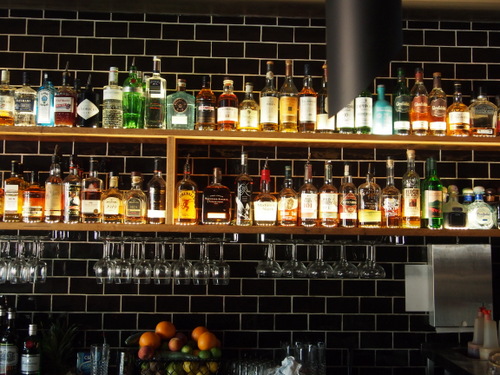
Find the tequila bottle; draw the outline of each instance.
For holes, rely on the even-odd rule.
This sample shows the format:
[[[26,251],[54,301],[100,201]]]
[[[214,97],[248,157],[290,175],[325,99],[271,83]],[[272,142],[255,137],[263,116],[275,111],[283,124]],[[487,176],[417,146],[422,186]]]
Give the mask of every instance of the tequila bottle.
[[[382,226],[390,228],[399,228],[401,225],[401,192],[395,187],[394,178],[394,160],[388,157],[387,159],[386,166],[387,179],[386,185],[382,190]]]
[[[375,181],[374,172],[370,164],[369,164],[365,182],[358,187],[359,204],[358,211],[358,221],[360,227],[380,227],[382,220],[381,190],[380,186]]]
[[[373,126],[373,102],[372,93],[368,89],[364,89],[354,100],[354,115],[355,127],[356,133],[361,134],[371,134]]]
[[[313,184],[312,165],[308,160],[305,165],[304,181],[303,185],[299,188],[299,221],[300,225],[307,227],[312,227],[317,225],[318,217],[318,190]]]
[[[300,132],[305,133],[314,133],[316,129],[317,100],[317,94],[313,88],[312,77],[310,73],[310,64],[304,64],[304,73],[303,86],[301,90],[298,94],[299,103],[298,110],[298,127]]]
[[[61,171],[58,151],[58,147],[56,146],[52,158],[52,162],[50,168],[50,174],[45,183],[45,210],[44,214],[46,223],[57,223],[61,221],[63,212],[63,182],[61,176]]]
[[[462,204],[467,208],[474,200],[474,194],[473,189],[469,188],[466,188],[462,189]]]
[[[75,90],[69,85],[70,74],[68,70],[68,64],[67,62],[65,70],[62,74],[62,85],[56,92],[54,98],[54,122],[55,126],[62,126],[73,127],[76,121],[77,111],[76,113],[77,98]]]
[[[36,97],[36,124],[39,126],[54,126],[54,100],[55,90],[52,84],[48,79],[48,74],[44,72],[42,86],[38,89]]]
[[[20,88],[16,89],[14,94],[15,100],[15,126],[35,126],[36,124],[35,111],[36,91],[30,87],[29,82],[28,76],[28,72],[23,72],[23,84]]]
[[[166,182],[162,176],[162,171],[160,167],[160,163],[161,159],[155,157],[154,164],[154,169],[153,176],[147,184],[148,199],[147,212],[147,222],[150,224],[165,224],[166,208]]]
[[[238,130],[243,131],[260,131],[259,116],[259,106],[256,102],[253,97],[253,85],[250,81],[245,84],[245,95],[244,100],[240,103],[239,112],[239,121],[237,127]]]
[[[214,168],[212,182],[203,190],[202,205],[202,224],[223,225],[228,225],[231,221],[231,193],[229,189],[221,183],[221,172],[220,168]]]
[[[435,159],[431,157],[426,160],[426,178],[422,181],[421,188],[422,197],[421,210],[422,208],[421,221],[422,227],[432,229],[442,229],[443,223],[443,186],[437,174],[436,163]]]
[[[81,127],[89,127],[96,128],[100,126],[100,112],[99,108],[100,104],[100,97],[98,93],[96,93],[92,85],[91,78],[91,74],[89,74],[85,88],[77,96],[77,111],[76,126]]]
[[[436,71],[433,75],[433,88],[429,94],[430,119],[429,126],[429,135],[442,136],[446,135],[447,126],[446,125],[446,118],[447,104],[446,95],[441,86],[441,73]]]
[[[339,133],[344,134],[355,134],[354,105],[354,100],[336,114],[336,129]]]
[[[107,190],[103,191],[102,196],[102,222],[105,223],[119,224],[123,223],[124,211],[123,197],[123,193],[118,189],[119,183],[119,176],[113,172],[109,172],[109,186]]]
[[[169,129],[194,130],[195,114],[195,98],[186,92],[186,79],[177,79],[177,91],[174,93],[167,96],[167,128]]]
[[[118,67],[110,67],[108,78],[108,85],[103,88],[103,98],[102,121],[102,128],[123,128],[123,94],[122,87],[118,85]]]
[[[19,161],[13,160],[11,163],[11,170],[10,177],[4,181],[4,199],[3,222],[17,222],[21,221],[23,201],[23,195],[25,188],[25,183],[19,170],[20,166]]]
[[[317,97],[317,104],[316,127],[316,133],[335,133],[335,115],[329,118],[328,111],[328,101],[327,78],[327,63],[322,66],[323,70],[323,74],[322,79],[321,88],[318,92]]]
[[[294,83],[292,73],[292,60],[286,60],[285,65],[286,69],[285,80],[279,91],[279,132],[298,132],[297,122],[298,100],[298,91]]]
[[[2,70],[0,80],[0,126],[13,126],[15,122],[15,93],[13,88],[9,85],[10,81],[10,72],[7,70]]]
[[[211,89],[210,78],[207,76],[202,76],[202,88],[197,95],[195,100],[196,110],[196,130],[217,130],[216,115],[216,107],[217,103],[215,95]]]
[[[336,227],[338,224],[338,193],[337,188],[333,185],[332,170],[332,161],[326,161],[324,167],[324,183],[319,190],[319,224],[324,227]]]
[[[125,80],[123,84],[123,94],[122,98],[123,112],[123,128],[142,128],[143,122],[143,108],[144,102],[143,87],[143,83],[135,65],[135,58],[133,58],[129,71],[129,75]]]
[[[429,102],[428,93],[423,82],[423,70],[420,68],[416,68],[415,73],[415,82],[410,92],[411,97],[410,112],[410,119],[412,131],[412,134],[422,136],[428,135],[429,129]]]
[[[175,219],[175,223],[179,225],[194,225],[198,223],[197,193],[198,189],[196,183],[191,178],[191,168],[189,158],[189,154],[188,157],[185,164],[184,163],[183,177],[176,185]]]
[[[407,169],[402,178],[402,228],[421,228],[421,207],[420,178],[415,169],[415,150],[407,150]]]
[[[285,176],[284,180],[283,187],[279,193],[278,214],[278,224],[282,226],[296,226],[298,217],[298,202],[299,200],[297,192],[293,189],[293,182],[291,170],[291,166],[286,165],[285,168]]]
[[[166,98],[167,94],[166,85],[166,80],[160,76],[161,68],[161,59],[154,55],[153,62],[153,71],[152,76],[147,78],[145,81],[145,96],[144,119],[144,128],[165,129],[166,127]]]
[[[272,226],[276,225],[277,219],[277,209],[278,205],[277,200],[270,192],[270,172],[267,159],[261,172],[261,186],[260,193],[255,198],[253,203],[254,207],[254,223],[258,226]]]
[[[492,103],[488,100],[484,87],[479,87],[479,91],[475,101],[469,106],[471,135],[478,137],[492,137],[496,136],[497,114],[498,109],[496,105]]]
[[[63,222],[72,224],[80,222],[81,218],[80,199],[82,183],[79,173],[79,167],[76,159],[76,155],[71,155],[69,165],[69,174],[63,179]]]
[[[410,105],[411,99],[410,92],[406,84],[406,81],[404,69],[400,67],[397,72],[398,78],[396,88],[393,94],[393,120],[394,134],[399,135],[409,135],[411,131],[409,114],[410,110]]]
[[[377,85],[377,92],[378,96],[376,101],[373,106],[373,134],[384,135],[392,135],[393,133],[392,107],[387,100],[385,100],[385,85]]]
[[[349,228],[356,227],[358,223],[358,199],[356,186],[353,184],[352,177],[350,173],[350,166],[347,162],[344,166],[344,174],[341,185],[339,189],[339,210],[340,226]]]
[[[248,160],[248,153],[243,151],[241,154],[241,172],[237,177],[235,182],[236,186],[235,201],[236,205],[235,210],[235,225],[246,226],[252,225],[253,211],[252,203],[253,179],[248,174],[247,168]]]
[[[31,171],[30,176],[30,185],[23,193],[22,221],[26,223],[38,223],[43,222],[44,214],[45,195],[45,191],[40,185],[38,179],[38,173],[35,171]]]
[[[453,185],[449,185],[448,190],[449,198],[447,202],[443,204],[444,228],[447,229],[465,229],[467,226],[467,210],[465,206],[459,203],[458,198],[459,191],[457,186]]]
[[[275,87],[273,69],[274,63],[271,61],[267,61],[266,66],[266,83],[260,94],[260,121],[261,131],[274,132],[278,130],[279,117],[278,116],[279,102],[278,93]]]
[[[447,109],[446,113],[447,131],[447,135],[454,136],[470,136],[470,114],[469,109],[462,101],[461,83],[454,83],[454,91],[453,102]]]
[[[102,188],[103,184],[102,180],[98,178],[97,161],[91,157],[89,172],[88,176],[82,180],[81,195],[80,199],[81,205],[81,221],[84,223],[97,223],[101,222],[102,216],[102,209],[101,205],[102,195]]]
[[[223,82],[223,93],[218,97],[217,102],[217,120],[218,130],[225,131],[232,131],[236,130],[238,123],[238,100],[237,96],[233,93],[233,80],[225,78]]]
[[[146,224],[147,202],[148,202],[146,194],[142,190],[142,185],[143,179],[141,173],[134,170],[131,174],[131,188],[124,195],[124,224]]]
[[[484,203],[483,196],[485,191],[482,186],[475,186],[473,190],[475,195],[475,201],[469,205],[467,210],[468,228],[471,229],[489,229],[493,228],[497,226],[496,214],[493,208],[485,202]]]

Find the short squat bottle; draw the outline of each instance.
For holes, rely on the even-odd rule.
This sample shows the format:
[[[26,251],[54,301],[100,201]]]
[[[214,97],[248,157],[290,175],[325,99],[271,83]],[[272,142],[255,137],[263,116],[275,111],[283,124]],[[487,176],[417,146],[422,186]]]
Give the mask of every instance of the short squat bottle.
[[[482,186],[475,186],[473,190],[475,195],[475,201],[468,206],[467,214],[468,224],[468,229],[490,229],[496,227],[497,223],[496,214],[493,208],[485,202],[484,203],[483,196],[485,191]]]
[[[146,224],[147,199],[146,194],[142,190],[142,182],[143,180],[141,172],[132,171],[131,174],[131,186],[130,190],[125,193],[124,198],[124,224]]]
[[[459,203],[458,199],[458,195],[459,191],[456,185],[449,185],[448,190],[449,198],[447,202],[443,204],[444,228],[447,229],[465,229],[467,226],[467,210],[465,206]]]
[[[224,185],[221,182],[222,177],[220,168],[214,168],[212,182],[203,190],[202,205],[202,224],[228,225],[231,221],[231,191]]]

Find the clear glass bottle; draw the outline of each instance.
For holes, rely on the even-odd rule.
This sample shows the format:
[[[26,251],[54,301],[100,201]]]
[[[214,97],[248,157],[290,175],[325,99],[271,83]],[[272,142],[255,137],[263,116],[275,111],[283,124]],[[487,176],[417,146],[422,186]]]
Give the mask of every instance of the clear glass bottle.
[[[386,164],[386,171],[387,175],[386,186],[382,190],[382,227],[393,228],[397,228],[401,227],[402,216],[401,215],[401,194],[400,190],[396,188],[394,180],[394,160],[389,157],[388,156]]]
[[[84,223],[97,223],[101,222],[102,216],[102,206],[101,208],[103,182],[98,176],[98,161],[91,157],[88,177],[82,179],[81,195],[80,199],[81,203],[81,221]]]
[[[377,92],[378,96],[373,106],[373,128],[372,133],[379,135],[393,135],[393,122],[392,117],[393,111],[391,106],[389,102],[385,98],[385,85],[377,85]]]
[[[147,220],[146,216],[147,214],[147,206],[148,200],[146,194],[143,192],[142,187],[143,178],[141,173],[136,171],[131,171],[131,189],[125,192],[123,201],[124,205],[124,224],[146,224]]]
[[[407,169],[402,178],[402,228],[421,228],[421,204],[420,181],[420,177],[415,169],[415,150],[407,150]]]
[[[253,211],[252,202],[253,184],[253,180],[248,173],[248,153],[242,150],[241,157],[241,170],[235,181],[235,224],[241,226],[247,226],[252,225]]]
[[[38,89],[36,97],[36,125],[41,126],[54,126],[54,103],[55,89],[51,83],[48,78],[48,73],[44,73],[42,86]]]
[[[410,112],[410,123],[411,121],[412,134],[422,136],[428,135],[429,131],[430,112],[429,105],[429,99],[427,90],[424,85],[423,78],[423,70],[420,68],[416,68],[415,73],[415,82],[410,92],[411,97]]]
[[[354,113],[355,129],[356,133],[361,134],[371,134],[373,126],[373,100],[372,93],[368,89],[364,89],[354,100]]]
[[[39,223],[43,222],[44,218],[45,190],[40,185],[38,179],[38,173],[35,171],[30,171],[30,185],[23,193],[22,221],[26,223]]]
[[[0,373],[7,375],[14,375],[18,374],[19,368],[19,342],[18,333],[16,327],[16,311],[12,308],[8,308],[7,315],[6,325],[0,337],[0,346],[2,349],[2,355],[0,355]]]
[[[318,222],[318,189],[313,184],[312,165],[308,160],[304,167],[304,182],[298,191],[299,199],[299,222],[301,226],[310,227],[316,226]]]
[[[164,224],[166,217],[166,182],[162,175],[162,170],[160,166],[161,158],[155,158],[154,165],[153,177],[148,181],[147,186],[148,199],[147,202],[147,224]]]
[[[153,71],[152,76],[147,78],[145,81],[145,100],[144,115],[144,128],[159,129],[166,129],[166,100],[167,92],[165,79],[161,77],[161,61],[159,57],[155,56],[153,58]]]
[[[294,133],[298,132],[297,116],[298,108],[298,91],[293,81],[292,60],[285,60],[285,79],[279,91],[279,132],[290,132]]]
[[[498,228],[498,224],[500,221],[500,203],[498,200],[497,193],[497,189],[491,188],[487,188],[483,197],[484,201],[493,208],[496,218],[497,226]]]
[[[449,197],[448,201],[443,204],[443,209],[444,223],[443,225],[445,229],[466,229],[467,225],[467,208],[463,205],[459,203],[458,198],[459,192],[458,187],[454,185],[448,186],[448,191]]]
[[[350,173],[350,166],[347,162],[344,165],[344,174],[341,185],[339,189],[339,210],[340,226],[350,228],[357,227],[358,221],[358,199],[356,186],[353,183],[352,176]]]
[[[119,224],[123,223],[124,217],[124,198],[123,194],[119,188],[119,175],[112,171],[109,174],[109,185],[107,190],[103,191],[102,196],[102,222],[104,223]]]
[[[167,129],[194,130],[195,116],[195,97],[186,92],[186,79],[177,79],[177,91],[174,93],[167,96]]]
[[[102,125],[103,128],[123,128],[123,91],[122,87],[118,85],[118,67],[110,67],[108,77],[108,85],[104,86],[103,91]]]
[[[239,121],[237,126],[237,130],[244,131],[260,131],[259,114],[259,106],[254,99],[253,94],[253,85],[250,81],[245,84],[245,95],[244,100],[240,103],[239,110]]]
[[[470,115],[469,108],[462,101],[461,83],[454,83],[454,91],[453,102],[447,109],[446,113],[447,131],[447,135],[454,136],[470,136]]]
[[[291,166],[287,165],[285,168],[285,176],[283,184],[283,188],[279,191],[278,214],[278,225],[283,226],[296,226],[298,217],[298,204],[299,200],[297,192],[293,189],[293,182],[291,170]]]
[[[258,226],[272,226],[276,225],[277,219],[277,213],[278,205],[276,197],[270,193],[270,172],[267,159],[261,171],[261,182],[260,193],[255,198],[253,203],[254,209],[254,223]]]
[[[335,116],[329,117],[328,112],[328,91],[327,89],[328,81],[327,64],[322,65],[323,73],[321,84],[321,88],[317,94],[317,104],[316,127],[316,133],[335,133]]]
[[[338,226],[339,219],[338,216],[338,189],[333,185],[332,168],[332,161],[325,161],[324,170],[324,182],[319,191],[319,208],[318,213],[319,221],[319,225],[323,227],[334,227]]]
[[[303,86],[301,90],[298,94],[299,103],[298,110],[298,127],[300,132],[305,133],[314,133],[316,129],[317,100],[317,94],[313,87],[312,77],[310,71],[310,64],[304,64],[304,73]]]
[[[221,183],[221,172],[220,168],[214,168],[212,182],[203,190],[202,205],[202,224],[223,225],[227,225],[231,223],[231,193],[229,189]]]
[[[10,85],[10,72],[5,69],[1,71],[0,84],[0,126],[13,126],[15,123],[15,93],[14,89]]]
[[[44,215],[46,223],[57,223],[62,220],[63,210],[63,181],[61,177],[61,170],[58,152],[58,147],[57,145],[52,156],[52,160],[49,177],[45,180],[45,210]]]
[[[358,209],[358,227],[380,227],[382,222],[381,187],[375,182],[374,171],[370,163],[368,167],[368,171],[366,177],[366,182],[362,184],[358,187],[358,194],[359,198]]]
[[[264,87],[260,93],[260,126],[262,131],[270,132],[274,132],[278,131],[279,117],[279,94],[274,84],[274,76],[273,71],[274,63],[271,61],[267,61],[266,66],[266,82]]]
[[[429,94],[430,119],[429,124],[429,135],[442,136],[446,135],[447,128],[446,124],[446,120],[447,102],[446,95],[441,86],[441,73],[436,71],[433,75],[433,88]]]
[[[197,95],[195,100],[196,110],[196,130],[217,130],[216,113],[216,109],[217,101],[215,96],[211,88],[211,84],[209,76],[202,76],[202,87]]]
[[[467,211],[467,220],[469,229],[489,229],[493,228],[497,226],[496,214],[492,207],[485,202],[484,203],[483,196],[485,191],[484,187],[480,186],[475,186],[473,190],[475,197],[475,201],[468,206]]]
[[[469,106],[470,118],[470,125],[471,135],[477,137],[492,137],[496,136],[497,114],[498,109],[496,105],[490,102],[487,97],[486,91],[483,87],[479,87],[478,94],[475,101]]]
[[[354,99],[349,104],[337,113],[336,118],[336,130],[341,134],[354,134],[356,131],[355,127],[354,112],[355,112],[354,107]]]
[[[462,204],[467,208],[474,200],[474,193],[472,188],[463,188],[462,191]]]
[[[422,196],[421,201],[421,210],[422,208],[421,221],[422,227],[432,229],[442,229],[443,225],[443,186],[437,174],[436,160],[432,157],[426,159],[426,178],[422,181],[421,188],[421,192]]]
[[[41,361],[40,356],[41,348],[40,339],[37,333],[37,324],[29,324],[28,329],[28,336],[24,339],[22,344],[20,354],[21,352],[20,369],[20,375],[41,375]]]
[[[124,80],[123,87],[122,106],[123,104],[123,128],[131,128],[135,129],[143,127],[143,114],[144,98],[143,83],[135,65],[135,57],[134,57],[131,64],[128,77]]]
[[[218,96],[217,103],[217,120],[218,130],[225,131],[233,131],[237,129],[238,123],[238,104],[239,104],[237,96],[233,93],[233,80],[225,78],[223,82],[223,90],[222,94]]]
[[[409,135],[411,131],[409,112],[410,112],[410,106],[411,100],[410,91],[406,84],[406,79],[404,69],[399,67],[397,71],[398,78],[396,88],[393,94],[393,120],[394,134],[399,135]]]
[[[79,127],[88,127],[95,128],[100,127],[100,95],[95,91],[91,81],[93,75],[89,74],[88,77],[85,88],[77,96],[77,116],[75,124]]]
[[[14,94],[15,102],[15,126],[36,126],[35,106],[36,98],[37,94],[35,90],[30,87],[29,83],[28,72],[24,71],[23,74],[23,83],[21,87],[15,90]]]
[[[65,70],[62,74],[62,84],[59,89],[55,92],[54,101],[54,125],[58,127],[60,126],[71,127],[75,125],[77,114],[76,110],[77,102],[77,96],[75,91],[69,83],[70,78],[70,74],[68,70],[68,64],[67,62]]]
[[[183,177],[176,185],[176,189],[175,214],[174,212],[175,220],[175,224],[180,225],[194,225],[198,223],[198,200],[197,193],[198,189],[196,183],[191,178],[191,170],[189,154],[184,165]]]
[[[63,222],[72,224],[80,222],[81,218],[81,206],[80,208],[82,182],[79,173],[79,168],[76,155],[71,155],[69,165],[69,174],[63,179]]]
[[[23,201],[23,195],[25,188],[25,182],[20,171],[19,172],[20,164],[18,160],[11,160],[11,170],[10,177],[4,180],[4,199],[3,222],[17,222],[21,221]]]

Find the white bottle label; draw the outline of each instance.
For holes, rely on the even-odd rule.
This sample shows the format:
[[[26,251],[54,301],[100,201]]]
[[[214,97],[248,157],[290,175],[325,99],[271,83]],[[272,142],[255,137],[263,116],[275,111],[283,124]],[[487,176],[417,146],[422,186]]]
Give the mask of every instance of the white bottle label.
[[[317,104],[317,98],[309,96],[299,97],[299,122],[316,122]]]
[[[103,101],[110,100],[117,100],[122,101],[122,90],[119,88],[111,88],[107,87],[103,92]]]
[[[316,118],[316,130],[325,130],[334,131],[335,129],[335,116],[333,116],[329,118],[327,113],[323,114],[318,114]]]
[[[394,129],[397,130],[410,130],[410,122],[408,121],[394,121]]]
[[[84,99],[77,107],[77,114],[81,117],[86,120],[94,116],[99,113],[99,109],[98,108],[93,102],[88,99]]]
[[[428,121],[414,121],[413,120],[412,125],[413,130],[427,130],[428,128]]]
[[[49,90],[41,90],[38,92],[37,103],[37,115],[38,123],[49,123],[51,120],[51,107],[50,96],[51,94]]]
[[[420,217],[421,213],[420,206],[420,188],[404,188],[402,191],[402,202],[403,200],[402,215],[404,217]]]
[[[56,96],[54,99],[54,104],[55,112],[64,113],[69,113],[73,112],[74,98],[72,97],[62,97]]]
[[[47,183],[45,189],[46,187],[45,198],[45,215],[48,216],[55,214],[57,215],[61,214],[62,208],[62,185],[58,184]]]
[[[10,211],[17,212],[18,208],[19,192],[19,186],[17,185],[5,185],[4,190],[4,211]]]
[[[317,219],[318,207],[318,199],[317,194],[313,193],[302,193],[300,196],[300,216],[303,220],[304,218],[308,219]]]
[[[0,110],[9,112],[13,112],[14,110],[15,104],[14,97],[12,96],[7,95],[4,95],[0,96]]]
[[[467,126],[470,122],[470,114],[467,110],[463,112],[450,112],[449,115],[449,121],[450,125],[455,124],[467,124]]]
[[[21,357],[20,369],[20,373],[24,375],[37,374],[40,372],[40,366],[41,364],[40,359],[40,355],[38,354],[22,354]]]
[[[368,97],[356,97],[355,100],[355,128],[366,127],[372,127],[373,118],[373,102],[372,98]]]
[[[326,219],[330,218],[335,219],[338,215],[338,193],[320,193],[319,198],[319,219]]]
[[[82,213],[87,214],[97,214],[101,213],[101,204],[100,200],[82,200],[81,205],[81,209]]]
[[[445,131],[446,129],[446,122],[442,121],[434,121],[429,123],[429,129],[435,131]]]
[[[103,215],[118,215],[119,213],[120,203],[121,203],[119,198],[115,197],[107,197],[103,202],[103,208],[102,206],[103,211]]]
[[[150,218],[165,218],[165,210],[147,210],[147,217]]]
[[[338,113],[336,117],[336,124],[337,130],[339,130],[345,128],[354,128],[354,101],[350,103],[340,111]]]
[[[254,201],[254,221],[261,221],[272,222],[276,221],[277,217],[277,201]]]
[[[255,129],[257,130],[259,126],[258,119],[258,112],[257,110],[247,109],[242,109],[239,114],[240,116],[239,123],[239,127],[242,128],[248,128]]]
[[[173,115],[171,120],[173,125],[187,125],[188,123],[188,117],[185,115]]]
[[[220,107],[218,108],[217,109],[217,121],[220,122],[228,121],[237,122],[238,120],[238,108],[234,107]]]
[[[276,97],[270,96],[260,97],[260,123],[273,123],[278,124],[278,115],[279,99]]]

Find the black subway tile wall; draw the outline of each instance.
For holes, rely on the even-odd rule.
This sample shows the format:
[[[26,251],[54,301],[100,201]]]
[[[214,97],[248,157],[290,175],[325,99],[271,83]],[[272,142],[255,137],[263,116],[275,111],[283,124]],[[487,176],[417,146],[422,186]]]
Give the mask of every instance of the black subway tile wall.
[[[118,285],[98,285],[93,276],[93,265],[103,255],[103,246],[91,232],[73,232],[64,240],[54,241],[46,246],[44,258],[49,264],[49,279],[45,285],[0,285],[0,289],[19,310],[19,327],[25,329],[29,320],[46,321],[50,315],[65,314],[84,329],[79,341],[80,347],[87,347],[104,332],[114,347],[119,347],[131,332],[152,329],[158,320],[171,319],[181,331],[188,331],[198,325],[207,325],[221,337],[226,357],[278,355],[282,341],[326,341],[329,373],[344,374],[352,367],[352,374],[425,374],[425,363],[418,349],[423,341],[456,343],[465,341],[457,334],[436,334],[424,314],[405,312],[404,264],[425,264],[427,243],[491,243],[498,252],[499,240],[485,238],[406,238],[402,244],[386,243],[377,246],[377,259],[387,272],[386,280],[318,280],[256,279],[255,269],[257,262],[265,257],[266,246],[258,235],[239,235],[239,242],[226,245],[225,255],[232,268],[232,280],[228,286]],[[113,65],[119,67],[122,81],[133,56],[140,70],[151,71],[153,54],[162,57],[162,72],[168,81],[168,90],[174,90],[177,77],[187,78],[189,92],[195,93],[200,89],[202,74],[211,74],[213,90],[220,93],[224,76],[234,78],[237,94],[242,96],[244,81],[253,81],[257,90],[263,86],[266,60],[274,60],[279,87],[283,81],[285,59],[294,59],[295,84],[300,87],[304,62],[311,62],[317,87],[325,55],[325,19],[190,15],[122,14],[11,9],[0,11],[0,69],[11,69],[12,85],[20,85],[22,70],[29,70],[32,86],[39,86],[43,71],[48,71],[56,85],[60,84],[61,72],[67,61],[74,76],[84,81],[92,71],[97,91],[106,83],[107,69]],[[394,87],[397,67],[403,66],[410,78],[415,67],[424,67],[427,85],[430,89],[432,71],[442,71],[444,89],[450,96],[454,80],[462,81],[466,103],[477,84],[487,82],[490,95],[500,94],[500,24],[491,23],[405,20],[403,24],[404,46],[397,60],[388,64],[385,74],[372,82],[371,89],[378,83],[387,84],[389,95]],[[101,177],[106,181],[109,170],[118,171],[121,177],[120,187],[127,189],[130,183],[129,172],[139,169],[150,179],[154,157],[166,157],[166,144],[60,143],[65,159],[72,153],[78,153],[86,170],[91,155],[101,160]],[[456,184],[461,188],[481,183],[494,187],[500,186],[500,159],[494,151],[436,150],[417,150],[417,171],[423,176],[424,159],[435,155],[445,185]],[[311,148],[316,185],[322,182],[322,161],[333,159],[335,183],[339,184],[344,160],[351,162],[356,184],[363,182],[370,161],[375,164],[380,185],[384,185],[384,159],[390,155],[396,160],[396,183],[400,184],[406,167],[405,150],[330,148]],[[240,147],[219,145],[180,145],[177,153],[181,162],[189,152],[193,160],[193,176],[200,189],[207,185],[213,166],[221,167],[225,182],[232,188],[238,171]],[[304,148],[251,146],[247,148],[250,157],[249,169],[256,182],[263,160],[268,156],[273,177],[272,187],[275,192],[281,188],[285,165],[291,164],[296,188],[300,185],[308,150]],[[0,167],[2,180],[8,174],[10,159],[21,159],[26,170],[37,168],[46,176],[55,142],[5,140],[0,145]],[[365,258],[366,245],[346,246],[348,260],[359,262]],[[306,263],[316,259],[316,247],[298,245],[298,258]],[[291,236],[304,240],[317,239],[363,241],[355,236]],[[340,245],[325,246],[325,259],[331,263],[339,258]],[[291,256],[286,246],[277,246],[277,260],[282,263]],[[198,247],[189,245],[186,256],[194,261],[198,256]],[[179,248],[167,248],[167,259],[177,259]],[[210,258],[218,257],[217,245],[209,245]],[[494,256],[495,280],[498,280],[498,256]],[[266,236],[284,240],[290,236]],[[166,233],[153,234],[161,236],[177,235]]]

